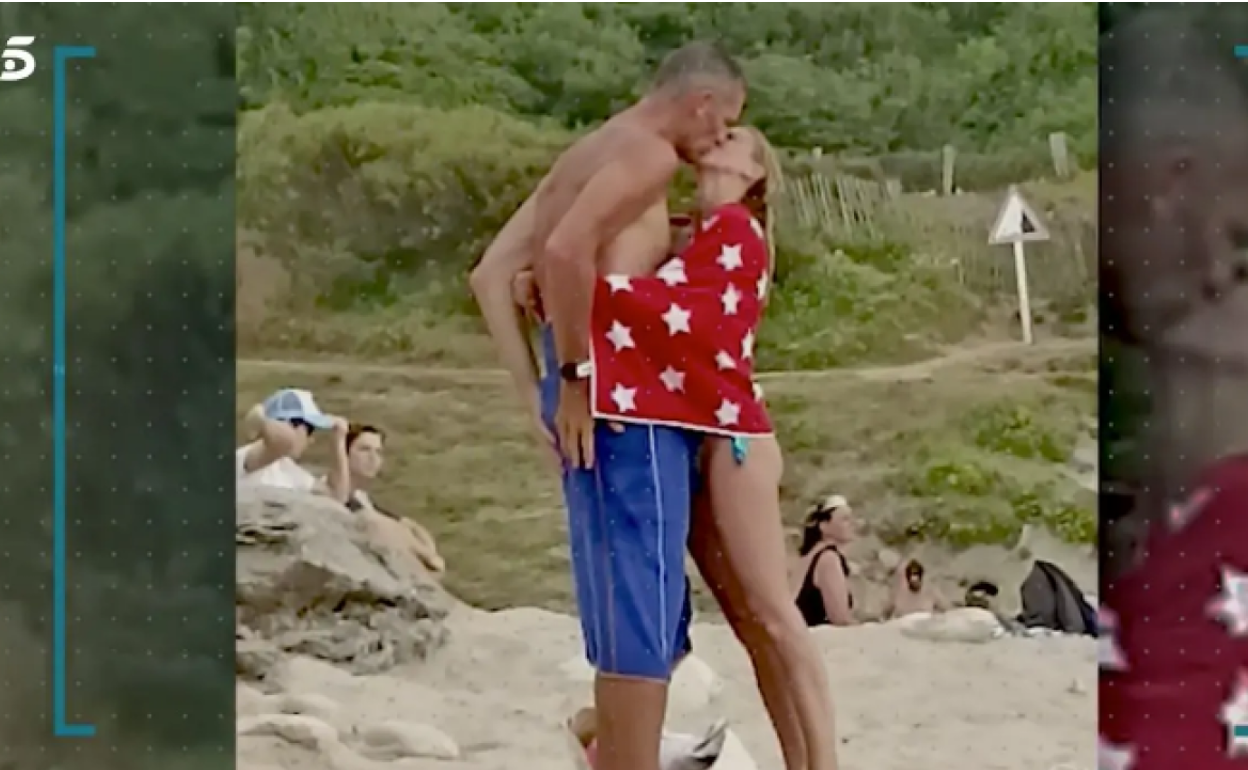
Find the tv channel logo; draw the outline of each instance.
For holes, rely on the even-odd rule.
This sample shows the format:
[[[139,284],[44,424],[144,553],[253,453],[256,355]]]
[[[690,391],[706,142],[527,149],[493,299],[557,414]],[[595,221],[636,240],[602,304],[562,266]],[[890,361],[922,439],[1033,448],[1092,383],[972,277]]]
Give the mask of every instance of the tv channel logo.
[[[26,79],[36,71],[36,60],[31,53],[22,49],[33,44],[36,39],[32,36],[13,36],[8,39],[5,47],[0,53],[0,60],[2,64],[0,68],[0,81],[20,81]]]

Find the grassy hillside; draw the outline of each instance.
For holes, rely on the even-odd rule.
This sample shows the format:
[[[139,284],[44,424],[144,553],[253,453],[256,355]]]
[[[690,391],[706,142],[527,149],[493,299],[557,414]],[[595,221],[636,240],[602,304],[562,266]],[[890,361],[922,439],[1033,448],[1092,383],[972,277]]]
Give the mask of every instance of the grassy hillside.
[[[694,37],[722,39],[741,59],[752,83],[747,118],[783,149],[794,179],[810,172],[810,148],[819,147],[836,173],[898,177],[909,191],[931,189],[943,143],[959,146],[961,195],[945,199],[914,193],[870,213],[871,228],[852,229],[783,218],[779,232],[779,274],[758,349],[763,370],[786,372],[768,387],[790,465],[784,495],[790,524],[812,496],[838,490],[858,500],[884,542],[940,541],[954,546],[1011,541],[1026,522],[1039,524],[1072,543],[1094,539],[1093,504],[1066,474],[1064,463],[1095,410],[1092,350],[1058,338],[1089,332],[1096,181],[1088,171],[1062,183],[1048,180],[1047,134],[1065,130],[1082,169],[1095,163],[1094,5],[882,5],[786,4],[341,4],[243,4],[239,54],[244,106],[239,137],[239,346],[246,363],[240,368],[240,410],[275,386],[295,384],[316,389],[328,409],[383,425],[392,437],[389,470],[377,496],[427,523],[444,543],[452,566],[452,588],[474,603],[567,605],[561,506],[501,380],[464,283],[467,270],[569,140],[643,92],[646,74],[663,53]],[[1050,224],[1055,240],[1030,249],[1043,347],[1008,358],[978,359],[980,344],[1017,338],[1008,250],[986,247],[986,235],[1006,184],[1019,183]],[[824,371],[874,365],[873,375]],[[940,357],[954,365],[929,369],[923,361]]]
[[[239,139],[240,343],[248,354],[352,352],[372,358],[478,365],[489,357],[476,336],[462,276],[570,138],[640,95],[657,60],[682,42],[696,38],[720,40],[739,57],[751,81],[747,118],[795,159],[817,146],[842,169],[876,168],[914,190],[928,189],[939,168],[939,148],[948,141],[961,149],[958,185],[986,195],[970,207],[914,198],[894,216],[883,214],[871,236],[786,225],[780,230],[780,297],[768,323],[764,367],[805,368],[916,360],[982,331],[998,299],[958,278],[948,265],[982,248],[1002,186],[1050,174],[1047,133],[1066,131],[1084,168],[1091,167],[1095,149],[1095,6],[1090,4],[945,6],[910,3],[883,6],[763,4],[366,5],[242,3],[238,56],[244,108]],[[1082,181],[1056,195],[1055,214],[1073,220],[1093,210],[1094,187]]]
[[[783,500],[787,524],[796,528],[810,499],[835,492],[849,496],[860,512],[869,535],[898,546],[918,540],[961,546],[1014,542],[1026,522],[1043,526],[1068,541],[1089,545],[1096,535],[1093,502],[1067,475],[1064,464],[1095,408],[1095,379],[1088,374],[1095,352],[1091,344],[1070,344],[950,361],[946,366],[916,365],[886,370],[791,374],[764,380],[787,458]],[[388,434],[387,467],[373,494],[380,504],[421,521],[436,535],[449,563],[449,585],[461,598],[483,607],[535,605],[559,609],[570,607],[564,516],[554,472],[543,464],[504,377],[492,372],[450,372],[403,367],[273,363],[240,365],[238,402],[240,413],[273,388],[292,383],[312,388],[326,407],[384,427]],[[325,462],[323,445],[309,459]]]

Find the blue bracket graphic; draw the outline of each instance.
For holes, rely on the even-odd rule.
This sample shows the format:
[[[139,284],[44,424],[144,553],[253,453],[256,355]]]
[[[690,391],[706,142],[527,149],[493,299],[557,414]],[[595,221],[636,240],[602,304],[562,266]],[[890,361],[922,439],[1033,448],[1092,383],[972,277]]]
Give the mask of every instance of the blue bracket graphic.
[[[88,724],[71,724],[67,722],[67,670],[66,631],[67,578],[66,574],[67,548],[66,499],[67,484],[66,457],[66,272],[65,246],[66,234],[66,64],[70,59],[95,58],[95,47],[57,46],[53,52],[53,317],[53,421],[54,443],[53,502],[53,691],[54,736],[59,737],[90,737],[95,735],[95,726]]]
[[[1234,54],[1236,58],[1248,58],[1248,45],[1236,45],[1234,48]]]

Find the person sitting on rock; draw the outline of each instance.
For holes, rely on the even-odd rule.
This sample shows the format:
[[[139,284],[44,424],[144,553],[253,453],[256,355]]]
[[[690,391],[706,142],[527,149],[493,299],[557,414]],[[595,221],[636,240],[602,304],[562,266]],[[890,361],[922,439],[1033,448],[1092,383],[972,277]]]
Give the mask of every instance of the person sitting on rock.
[[[945,611],[950,607],[937,588],[924,583],[925,569],[919,561],[911,559],[896,573],[885,615],[885,619],[894,619],[918,613],[929,613]]]
[[[250,409],[244,419],[244,429],[251,440],[236,451],[236,477],[238,481],[292,490],[313,491],[316,486],[316,478],[298,463],[316,430],[334,430],[336,435],[345,436],[348,427],[345,421],[326,414],[317,405],[310,392],[298,389],[281,389]],[[331,472],[330,478],[338,487],[345,483],[344,468]]]
[[[365,487],[378,476],[383,466],[385,435],[378,427],[353,422],[343,434],[337,435],[334,448],[335,464],[343,467],[346,483],[336,487],[331,483],[331,476],[324,476],[316,482],[316,491],[331,497],[362,517],[371,534],[381,542],[404,549],[418,558],[433,575],[439,576],[445,572],[445,561],[438,552],[434,539],[426,529],[414,521],[382,509],[373,502]]]

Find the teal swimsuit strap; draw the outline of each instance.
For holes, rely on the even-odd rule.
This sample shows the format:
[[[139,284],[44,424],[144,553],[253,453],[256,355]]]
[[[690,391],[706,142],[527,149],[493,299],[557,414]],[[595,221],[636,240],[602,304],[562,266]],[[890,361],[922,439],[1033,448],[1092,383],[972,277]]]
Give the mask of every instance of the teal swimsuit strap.
[[[749,438],[738,436],[731,437],[731,445],[733,457],[735,461],[738,465],[743,464],[748,454],[749,442]]]

